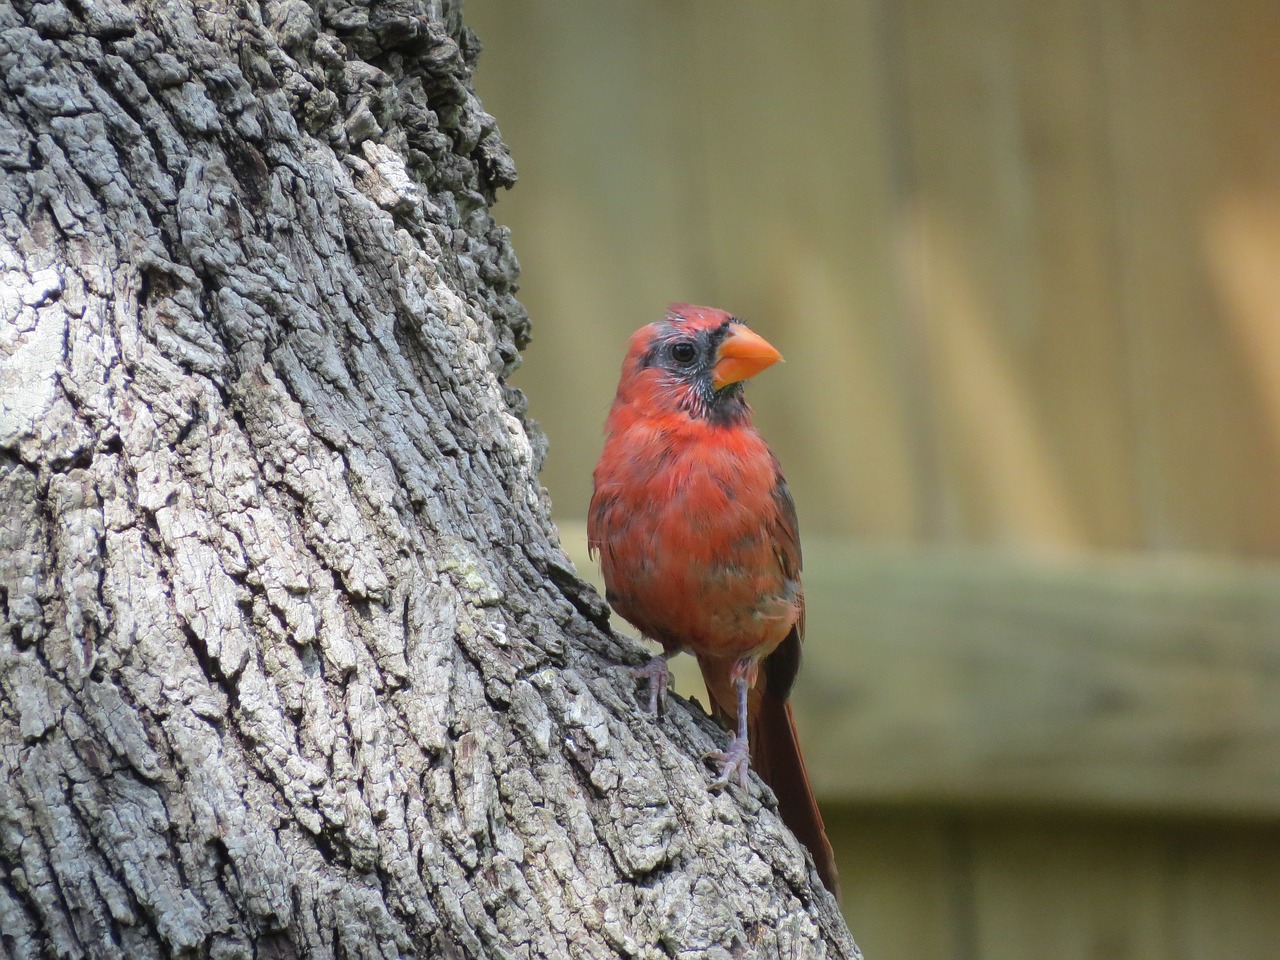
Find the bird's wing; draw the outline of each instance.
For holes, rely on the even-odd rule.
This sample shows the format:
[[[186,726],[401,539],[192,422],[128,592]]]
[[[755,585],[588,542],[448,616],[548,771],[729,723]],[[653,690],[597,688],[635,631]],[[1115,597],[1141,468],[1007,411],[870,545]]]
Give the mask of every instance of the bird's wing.
[[[805,629],[805,602],[800,580],[802,557],[795,504],[775,459],[775,480],[772,497],[777,510],[770,523],[770,534],[774,544],[775,554],[785,576],[797,584],[800,613],[794,628],[783,641],[763,662],[764,679],[770,694],[785,702],[800,666],[802,641]]]

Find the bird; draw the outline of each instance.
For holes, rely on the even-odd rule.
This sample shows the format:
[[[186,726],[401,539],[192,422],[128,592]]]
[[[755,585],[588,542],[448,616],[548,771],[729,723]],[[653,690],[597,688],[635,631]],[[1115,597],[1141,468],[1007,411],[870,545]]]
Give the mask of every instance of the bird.
[[[673,302],[664,319],[642,327],[630,337],[616,394],[605,422],[605,444],[595,470],[588,519],[588,553],[599,558],[609,606],[663,651],[634,672],[650,681],[648,709],[659,713],[670,678],[666,660],[681,652],[692,652],[699,664],[715,719],[733,735],[726,749],[706,755],[721,765],[716,787],[725,787],[736,777],[745,787],[752,767],[776,794],[782,819],[811,854],[824,885],[838,897],[838,878],[832,848],[806,772],[789,695],[800,664],[806,608],[801,580],[802,554],[795,506],[777,458],[754,425],[743,382],[782,359],[778,350],[741,320],[718,308]]]

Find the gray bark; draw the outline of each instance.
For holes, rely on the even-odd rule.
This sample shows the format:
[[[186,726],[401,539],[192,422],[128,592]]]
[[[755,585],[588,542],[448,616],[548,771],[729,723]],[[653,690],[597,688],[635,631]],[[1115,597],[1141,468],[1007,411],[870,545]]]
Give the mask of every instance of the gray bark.
[[[763,788],[712,792],[702,754],[724,739],[705,716],[677,700],[661,723],[642,714],[620,663],[640,660],[637,645],[609,632],[603,602],[577,579],[560,550],[536,479],[544,444],[506,381],[529,334],[507,235],[489,215],[495,191],[515,180],[506,148],[469,87],[476,47],[455,5],[417,0],[232,3],[228,0],[8,0],[0,3],[0,886],[0,954],[15,957],[313,956],[568,957],[854,957],[858,950]]]

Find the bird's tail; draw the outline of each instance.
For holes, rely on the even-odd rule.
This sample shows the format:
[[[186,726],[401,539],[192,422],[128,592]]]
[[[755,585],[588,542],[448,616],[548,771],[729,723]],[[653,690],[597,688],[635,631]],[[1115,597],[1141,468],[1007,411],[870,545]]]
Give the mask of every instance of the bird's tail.
[[[809,781],[789,700],[775,696],[766,689],[760,692],[757,709],[750,711],[748,723],[752,766],[777,795],[781,816],[786,824],[813,856],[820,878],[832,894],[839,898],[838,876],[833,852],[818,805]]]

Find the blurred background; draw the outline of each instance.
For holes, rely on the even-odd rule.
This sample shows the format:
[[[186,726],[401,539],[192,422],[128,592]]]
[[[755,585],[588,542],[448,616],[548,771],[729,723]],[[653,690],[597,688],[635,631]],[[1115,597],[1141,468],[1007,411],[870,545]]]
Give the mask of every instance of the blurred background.
[[[1280,5],[1271,0],[899,0],[604,0],[466,0],[465,17],[485,46],[475,84],[516,158],[521,182],[495,209],[513,232],[535,337],[517,379],[552,442],[544,477],[568,546],[584,574],[596,574],[581,545],[591,475],[627,336],[678,299],[720,306],[746,319],[788,358],[749,384],[758,423],[780,456],[800,510],[810,630],[796,701],[806,754],[834,836],[852,931],[871,960],[1270,958],[1280,955],[1280,167]],[[688,671],[679,691],[706,700]]]

